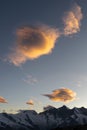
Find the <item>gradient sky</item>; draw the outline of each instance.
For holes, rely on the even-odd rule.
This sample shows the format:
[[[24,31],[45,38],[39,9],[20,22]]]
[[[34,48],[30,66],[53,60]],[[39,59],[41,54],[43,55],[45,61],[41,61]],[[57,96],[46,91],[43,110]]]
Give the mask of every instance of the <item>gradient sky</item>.
[[[57,107],[59,107],[65,104],[70,107],[80,107],[82,106],[87,107],[87,101],[86,103],[87,95],[87,0],[35,0],[24,0],[20,1],[16,0],[1,0],[0,3],[0,96],[4,97],[9,103],[0,103],[0,111],[5,110],[29,109],[31,107],[38,111],[42,111],[43,106],[51,105]],[[68,13],[76,3],[81,9],[83,17],[80,22],[80,29],[77,33],[67,36],[63,34],[63,35],[59,37],[51,53],[44,55],[32,60],[30,59],[26,60],[26,62],[18,66],[8,60],[8,55],[11,54],[11,49],[15,47],[16,41],[16,32],[19,28],[27,26],[28,27],[37,26],[47,26],[51,28],[56,28],[61,31],[64,27],[63,18],[67,11]],[[42,94],[51,94],[53,90],[59,89],[61,88],[67,88],[73,91],[77,94],[76,96],[76,100],[68,103],[60,102],[55,102],[51,100]],[[29,100],[34,100],[34,105],[30,106],[25,103]]]

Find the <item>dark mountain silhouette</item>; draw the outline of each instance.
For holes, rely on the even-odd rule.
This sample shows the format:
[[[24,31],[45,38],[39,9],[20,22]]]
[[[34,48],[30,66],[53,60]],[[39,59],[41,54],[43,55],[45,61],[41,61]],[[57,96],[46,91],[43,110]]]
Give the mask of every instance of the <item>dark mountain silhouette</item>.
[[[73,109],[69,109],[69,108],[65,106],[59,107],[61,108],[57,108],[50,106],[48,106],[48,107],[44,109],[44,112],[38,113],[33,110],[21,110],[19,113],[15,114],[0,113],[0,130],[51,130],[51,129],[55,130],[59,129],[57,130],[72,130],[81,128],[81,130],[84,126],[84,130],[87,128],[87,109],[83,107],[79,108],[74,107]]]
[[[80,125],[78,126],[69,127],[61,128],[58,127],[54,129],[50,129],[52,130],[87,130],[87,125]]]

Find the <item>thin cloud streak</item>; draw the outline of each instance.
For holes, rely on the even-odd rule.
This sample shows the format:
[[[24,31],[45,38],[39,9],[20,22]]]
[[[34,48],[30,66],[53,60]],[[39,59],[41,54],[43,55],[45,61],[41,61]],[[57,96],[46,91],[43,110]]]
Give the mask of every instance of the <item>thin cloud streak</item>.
[[[52,94],[44,94],[42,95],[47,97],[51,100],[55,102],[70,102],[76,99],[76,93],[73,91],[67,88],[59,88],[61,89],[53,90]]]

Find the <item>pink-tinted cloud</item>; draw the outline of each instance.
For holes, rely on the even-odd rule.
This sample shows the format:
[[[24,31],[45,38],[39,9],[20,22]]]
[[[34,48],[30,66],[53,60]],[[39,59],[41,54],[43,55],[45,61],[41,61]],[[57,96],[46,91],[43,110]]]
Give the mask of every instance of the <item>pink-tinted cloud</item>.
[[[61,88],[56,90],[55,90],[51,93],[53,94],[45,94],[43,95],[49,98],[49,99],[55,102],[60,102],[58,101],[63,102],[70,102],[76,99],[76,93],[70,89],[66,88]]]
[[[16,42],[15,46],[12,51],[8,56],[8,58],[9,62],[14,64],[15,66],[19,66],[24,63],[28,60],[31,60],[36,59],[44,55],[46,55],[50,54],[53,50],[55,46],[56,42],[56,41],[59,37],[64,35],[65,36],[71,35],[76,33],[80,31],[81,21],[83,17],[82,11],[80,6],[76,4],[75,3],[73,7],[70,11],[66,12],[64,17],[63,18],[64,26],[63,31],[60,32],[58,28],[53,28],[45,25],[39,26],[25,26],[17,29],[16,34]]]
[[[74,34],[80,31],[81,21],[83,17],[82,11],[80,6],[76,4],[74,4],[73,8],[69,11],[68,11],[63,19],[64,23],[64,34],[65,36]]]
[[[55,46],[57,38],[61,37],[60,36],[60,34],[58,30],[59,29],[52,28],[48,26],[39,26],[37,27],[24,27],[17,29],[16,36],[17,34],[17,37],[16,46],[13,51],[8,57],[10,62],[17,66],[21,66],[20,65],[28,60],[32,60],[38,58],[43,55],[46,55],[52,52],[52,51]]]
[[[0,96],[0,103],[7,103],[7,100],[4,98]]]
[[[30,99],[30,100],[25,103],[29,105],[34,105],[34,101]]]

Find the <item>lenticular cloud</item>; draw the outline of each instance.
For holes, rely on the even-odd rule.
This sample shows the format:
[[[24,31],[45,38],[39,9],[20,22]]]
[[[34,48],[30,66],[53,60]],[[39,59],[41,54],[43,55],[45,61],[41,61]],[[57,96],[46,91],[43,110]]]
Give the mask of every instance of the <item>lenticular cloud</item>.
[[[64,27],[62,32],[60,32],[58,28],[53,28],[45,25],[39,26],[25,26],[21,28],[18,28],[16,32],[16,44],[14,48],[10,54],[9,53],[8,59],[10,62],[17,66],[19,66],[24,63],[28,60],[31,60],[39,58],[41,56],[46,55],[52,52],[53,48],[55,47],[56,41],[59,37],[64,35],[65,36],[71,35],[75,34],[80,31],[81,21],[83,17],[83,16],[80,5],[74,4],[73,8],[69,11],[64,14],[67,14],[63,17]]]
[[[70,89],[66,88],[62,88],[55,90],[51,93],[53,94],[46,94],[42,95],[45,96],[49,98],[51,100],[55,102],[60,102],[58,101],[63,102],[70,102],[76,99],[76,93]]]
[[[56,40],[60,37],[60,33],[59,33],[58,29],[47,27],[49,26],[41,26],[37,27],[24,27],[17,29],[17,37],[16,46],[13,51],[9,56],[9,58],[10,62],[17,66],[18,66],[30,59],[31,60],[38,58],[43,55],[46,55],[52,52],[52,51],[55,46]]]

